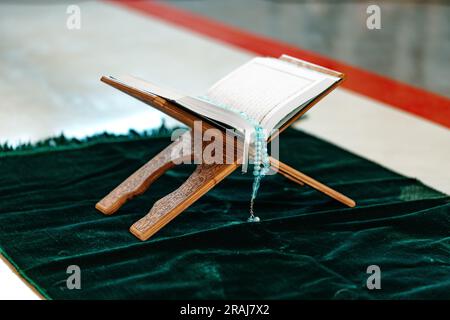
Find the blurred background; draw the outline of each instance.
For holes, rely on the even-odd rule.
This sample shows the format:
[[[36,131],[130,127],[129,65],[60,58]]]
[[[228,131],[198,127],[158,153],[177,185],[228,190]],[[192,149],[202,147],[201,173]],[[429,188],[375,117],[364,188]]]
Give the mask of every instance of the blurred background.
[[[122,134],[131,128],[142,130],[159,125],[162,115],[99,82],[100,75],[129,73],[188,92],[201,92],[219,78],[250,58],[255,53],[224,43],[164,20],[164,14],[171,15],[170,11],[154,15],[147,15],[144,8],[140,10],[110,1],[65,1],[35,0],[3,1],[0,5],[0,93],[2,100],[0,107],[0,143],[16,144],[41,139],[62,133],[68,136],[82,137],[106,130]],[[170,0],[162,3],[203,17],[323,55],[342,62],[416,86],[448,98],[450,94],[450,7],[448,1],[365,1],[223,0],[196,1],[182,0]],[[381,29],[371,30],[367,28],[367,9],[370,4],[377,4],[381,11]],[[70,4],[79,7],[80,29],[67,27],[75,11],[69,9]],[[142,4],[150,1],[134,1]]]
[[[450,97],[450,10],[449,1],[415,1],[411,0],[371,1],[353,1],[349,0],[335,1],[326,0],[310,1],[280,0],[182,1],[171,0],[172,4],[250,31],[296,45],[302,48],[316,52],[344,62],[376,72]],[[374,31],[367,29],[366,25],[368,5],[379,5],[381,16],[381,29]]]

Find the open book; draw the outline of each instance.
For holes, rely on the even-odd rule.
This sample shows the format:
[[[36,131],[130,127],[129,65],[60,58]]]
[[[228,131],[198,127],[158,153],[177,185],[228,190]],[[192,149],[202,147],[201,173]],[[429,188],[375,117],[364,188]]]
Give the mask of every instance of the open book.
[[[134,89],[172,101],[197,114],[223,126],[235,129],[244,136],[244,148],[243,167],[245,172],[248,155],[248,150],[254,136],[255,126],[262,128],[266,134],[267,139],[274,130],[279,128],[308,105],[321,94],[342,79],[342,74],[284,55],[278,59],[266,57],[256,57],[238,68],[210,87],[202,97],[189,96],[148,82],[131,76],[114,77],[114,80]]]

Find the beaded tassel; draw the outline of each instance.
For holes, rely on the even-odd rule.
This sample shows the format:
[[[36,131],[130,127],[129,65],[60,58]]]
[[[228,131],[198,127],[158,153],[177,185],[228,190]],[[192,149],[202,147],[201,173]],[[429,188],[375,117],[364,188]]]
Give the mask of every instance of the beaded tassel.
[[[250,203],[250,215],[247,221],[250,222],[259,222],[260,218],[254,215],[254,203],[260,184],[262,178],[266,175],[270,168],[269,159],[267,149],[266,136],[263,129],[257,121],[244,112],[228,106],[212,101],[206,96],[197,97],[211,103],[217,106],[234,112],[238,114],[247,121],[253,125],[254,129],[255,137],[254,146],[255,152],[253,173],[254,179],[252,187],[252,191]],[[244,159],[248,156],[244,155]]]
[[[250,216],[247,221],[250,222],[259,222],[260,218],[254,215],[254,203],[258,191],[260,186],[261,179],[266,175],[270,168],[269,158],[268,156],[266,138],[262,127],[258,126],[255,129],[255,139],[254,146],[255,150],[254,163],[253,174],[254,178],[250,203]]]

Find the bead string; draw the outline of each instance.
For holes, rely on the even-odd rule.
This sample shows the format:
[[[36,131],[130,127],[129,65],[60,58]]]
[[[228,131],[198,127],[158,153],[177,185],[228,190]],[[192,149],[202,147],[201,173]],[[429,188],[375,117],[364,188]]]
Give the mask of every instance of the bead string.
[[[245,120],[249,122],[254,128],[255,139],[254,144],[255,151],[253,173],[254,178],[252,188],[252,192],[250,202],[250,215],[247,221],[250,222],[259,222],[260,218],[254,215],[254,204],[260,185],[262,178],[266,175],[270,168],[270,163],[268,155],[266,137],[264,130],[257,121],[246,113],[229,106],[213,101],[206,96],[201,96],[200,99],[213,104],[219,107],[233,112],[241,116]]]

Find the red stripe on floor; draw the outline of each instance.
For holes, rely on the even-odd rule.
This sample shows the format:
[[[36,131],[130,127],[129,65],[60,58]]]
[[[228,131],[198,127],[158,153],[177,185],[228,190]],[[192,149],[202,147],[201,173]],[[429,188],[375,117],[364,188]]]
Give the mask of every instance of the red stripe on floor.
[[[198,33],[224,42],[231,45],[250,51],[259,55],[277,57],[284,53],[346,74],[347,80],[342,84],[345,88],[429,120],[450,128],[450,99],[445,97],[371,72],[366,70],[349,65],[307,50],[301,49],[292,45],[242,30],[166,4],[150,1],[131,1],[107,0],[150,16],[158,18]]]

